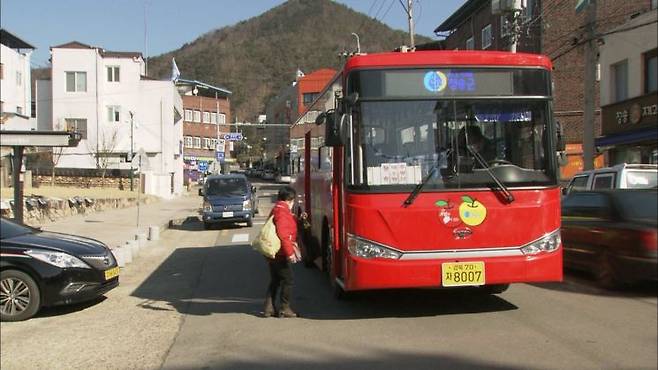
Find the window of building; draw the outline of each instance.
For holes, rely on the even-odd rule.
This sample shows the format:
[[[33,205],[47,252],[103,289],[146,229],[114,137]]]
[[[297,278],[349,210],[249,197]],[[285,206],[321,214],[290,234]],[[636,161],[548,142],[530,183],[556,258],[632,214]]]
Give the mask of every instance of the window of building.
[[[22,82],[23,78],[22,77],[22,73],[20,71],[16,71],[16,82],[17,86],[22,86]]]
[[[308,105],[314,101],[319,95],[319,93],[315,92],[311,93],[304,93],[303,96],[303,103],[305,106]]]
[[[108,122],[113,122],[117,123],[120,122],[120,106],[108,106],[107,109],[107,114]]]
[[[120,80],[120,67],[118,66],[108,66],[107,69],[107,81],[110,82],[119,82]]]
[[[218,124],[225,124],[226,122],[226,117],[224,113],[219,113],[218,116]]]
[[[471,37],[466,40],[466,45],[465,49],[468,50],[474,50],[475,48],[474,37]]]
[[[23,113],[23,108],[21,106],[17,106],[16,109],[16,113],[20,115],[24,114]]]
[[[184,112],[185,118],[183,119],[187,122],[192,122],[193,118],[193,111],[189,109],[185,109]]]
[[[66,131],[72,132],[76,132],[80,134],[82,139],[87,139],[87,119],[73,118],[65,118],[66,126]]]
[[[210,123],[210,112],[208,112],[204,111],[203,114],[203,123]]]
[[[646,94],[658,91],[658,49],[654,49],[644,54],[644,65],[645,69],[644,78],[644,89]],[[655,8],[655,1],[654,6]]]
[[[214,138],[212,139],[211,140],[211,149],[215,150],[217,146],[217,140],[218,139]]]
[[[193,138],[190,136],[185,136],[184,139],[184,144],[186,148],[190,148],[193,147]]]
[[[211,115],[211,122],[212,124],[216,124],[217,122],[217,114],[216,112],[212,112]]]
[[[194,114],[193,121],[196,122],[201,122],[201,112],[196,110],[195,109]]]
[[[492,32],[492,28],[491,23],[483,28],[481,32],[482,44],[482,49],[486,49],[490,47],[492,43],[492,36],[493,38]]]
[[[199,137],[195,137],[194,136],[193,141],[194,148],[201,148],[201,138]]]
[[[86,72],[66,72],[66,92],[87,92],[87,76]]]
[[[613,88],[613,102],[617,102],[625,100],[628,98],[628,61],[624,60],[611,66],[612,70]]]
[[[211,139],[209,138],[203,138],[203,148],[206,149],[210,149],[211,147]]]

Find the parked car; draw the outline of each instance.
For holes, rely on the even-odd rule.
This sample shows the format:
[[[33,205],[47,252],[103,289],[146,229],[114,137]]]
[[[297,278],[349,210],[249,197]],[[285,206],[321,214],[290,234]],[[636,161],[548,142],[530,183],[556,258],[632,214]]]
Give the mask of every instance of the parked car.
[[[621,164],[615,166],[586,171],[575,175],[564,190],[565,195],[574,191],[600,190],[611,189],[655,188],[658,184],[658,165],[652,164]]]
[[[228,174],[226,175],[212,175],[207,177],[203,188],[199,189],[199,195],[204,197],[203,202],[202,218],[205,228],[208,229],[214,224],[244,222],[250,227],[253,225],[253,216],[258,213],[258,200],[255,187],[251,185],[246,176],[242,174]]]
[[[654,189],[617,189],[619,190],[573,192],[564,198],[562,204],[562,238],[565,266],[577,269],[592,271],[602,286],[612,288],[641,280],[658,280],[658,260],[657,256],[658,232],[658,191]]]
[[[289,175],[281,174],[277,174],[275,178],[275,181],[278,183],[282,183],[289,184],[291,181],[291,176]]]
[[[119,285],[119,267],[110,249],[103,243],[92,239],[66,234],[42,231],[13,222],[4,218],[0,218],[0,296],[0,320],[5,321],[19,321],[28,319],[35,315],[42,307],[82,302],[100,296]]]

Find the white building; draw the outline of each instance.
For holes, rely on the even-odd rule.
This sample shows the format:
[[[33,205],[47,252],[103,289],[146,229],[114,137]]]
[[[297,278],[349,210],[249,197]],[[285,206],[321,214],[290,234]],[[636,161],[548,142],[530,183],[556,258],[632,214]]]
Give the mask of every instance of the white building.
[[[600,94],[602,114],[602,136],[596,139],[595,144],[599,150],[608,152],[608,165],[624,163],[658,163],[658,41],[656,37],[658,33],[658,17],[656,1],[652,1],[652,10],[634,15],[625,23],[603,34],[600,50],[600,67],[601,73]]]
[[[132,165],[125,159],[132,153],[142,150],[148,155],[148,161],[141,170],[144,175],[144,191],[148,194],[169,197],[180,194],[183,188],[183,159],[181,150],[183,137],[182,112],[182,100],[173,82],[153,80],[144,76],[146,65],[140,52],[114,52],[76,42],[51,47],[52,72],[50,81],[42,80],[37,82],[37,95],[38,129],[43,130],[69,130],[79,132],[83,138],[76,148],[65,149],[56,168],[84,168],[129,169]]]
[[[31,115],[31,73],[30,58],[34,47],[4,29],[0,29],[0,130],[31,130],[35,128],[33,123],[30,119]]]

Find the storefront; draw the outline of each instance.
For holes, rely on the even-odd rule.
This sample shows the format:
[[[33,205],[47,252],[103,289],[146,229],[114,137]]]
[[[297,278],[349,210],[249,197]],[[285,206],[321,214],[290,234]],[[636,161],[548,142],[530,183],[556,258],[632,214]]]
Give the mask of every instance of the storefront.
[[[184,156],[184,183],[187,184],[191,182],[195,182],[205,175],[214,168],[213,164],[217,159],[210,157]]]
[[[643,163],[658,164],[658,158],[658,96],[655,92],[602,107],[602,137],[596,138],[595,143],[597,150],[601,152],[606,151],[608,155],[608,166],[624,163]]]

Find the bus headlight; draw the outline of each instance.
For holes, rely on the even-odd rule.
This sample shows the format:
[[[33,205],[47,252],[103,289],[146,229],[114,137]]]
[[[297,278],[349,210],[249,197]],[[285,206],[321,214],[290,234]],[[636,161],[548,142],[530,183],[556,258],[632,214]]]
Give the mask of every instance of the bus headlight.
[[[367,259],[374,258],[398,259],[401,257],[401,253],[377,243],[356,237],[352,235],[348,235],[347,243],[349,252],[354,256]]]
[[[212,206],[210,202],[206,201],[204,201],[203,206],[203,212],[212,212]]]
[[[557,250],[561,244],[561,236],[559,229],[539,239],[522,247],[521,250],[525,255],[535,255],[544,252],[552,252]]]
[[[243,201],[243,210],[249,211],[250,209],[251,211],[251,201],[248,199]]]

